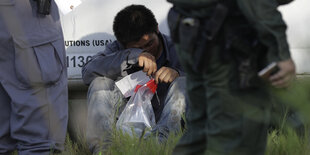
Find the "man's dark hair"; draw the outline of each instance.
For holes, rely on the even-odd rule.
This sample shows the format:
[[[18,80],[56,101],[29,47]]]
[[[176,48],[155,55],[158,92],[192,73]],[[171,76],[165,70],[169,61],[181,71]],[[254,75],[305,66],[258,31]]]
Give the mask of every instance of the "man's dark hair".
[[[143,35],[157,31],[157,28],[158,24],[156,20],[154,15],[149,9],[142,5],[131,5],[126,7],[119,12],[117,14],[114,19],[113,26],[114,35],[115,35],[118,41],[125,46],[130,42],[135,41],[139,41]]]

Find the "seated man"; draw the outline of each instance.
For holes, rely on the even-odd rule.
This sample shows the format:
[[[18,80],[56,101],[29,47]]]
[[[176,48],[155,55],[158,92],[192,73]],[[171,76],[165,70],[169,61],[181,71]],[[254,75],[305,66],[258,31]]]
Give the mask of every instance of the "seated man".
[[[95,153],[102,149],[106,149],[106,144],[110,141],[111,131],[121,113],[125,106],[127,101],[115,84],[115,81],[119,80],[127,75],[137,71],[142,70],[148,75],[153,77],[158,85],[157,94],[155,94],[151,101],[155,115],[156,125],[152,132],[158,134],[158,141],[165,141],[169,132],[177,132],[181,127],[181,116],[185,110],[185,77],[180,77],[183,73],[180,64],[177,58],[175,50],[170,38],[160,33],[158,29],[158,24],[152,12],[144,6],[140,5],[130,5],[119,12],[114,19],[113,30],[117,40],[107,46],[105,50],[97,54],[83,67],[82,72],[84,83],[88,85],[90,84],[88,92],[88,114],[87,137],[87,141],[91,150]]]

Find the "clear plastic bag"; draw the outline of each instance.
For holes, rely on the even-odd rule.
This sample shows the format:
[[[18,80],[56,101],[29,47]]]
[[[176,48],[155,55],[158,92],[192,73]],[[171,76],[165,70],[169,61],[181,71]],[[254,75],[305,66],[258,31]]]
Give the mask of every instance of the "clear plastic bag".
[[[122,130],[122,131],[127,133],[130,135],[134,135],[140,137],[144,132],[152,130],[152,129],[155,125],[155,115],[152,107],[151,100],[157,88],[157,86],[153,78],[149,81],[143,85],[137,85],[133,93],[124,110],[121,114],[116,124],[117,129]]]

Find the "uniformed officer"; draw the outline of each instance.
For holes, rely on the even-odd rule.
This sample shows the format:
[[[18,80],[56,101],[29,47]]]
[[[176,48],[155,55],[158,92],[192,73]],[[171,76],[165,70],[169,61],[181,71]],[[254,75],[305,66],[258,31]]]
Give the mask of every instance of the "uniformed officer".
[[[175,5],[168,14],[168,22],[173,40],[176,44],[176,48],[182,64],[187,75],[187,91],[190,99],[189,112],[186,117],[188,125],[187,131],[174,150],[174,154],[209,154],[213,155],[222,154],[264,154],[266,145],[267,131],[270,118],[271,95],[267,88],[269,84],[277,88],[287,87],[289,83],[295,76],[295,65],[291,58],[286,37],[286,26],[277,8],[280,2],[273,0],[195,0],[191,1],[183,0],[167,0]],[[257,72],[272,62],[276,62],[279,70],[270,76],[264,81],[257,76]],[[280,3],[287,3],[285,0]]]
[[[40,155],[49,154],[54,151],[62,150],[64,146],[68,116],[68,112],[67,74],[65,62],[65,53],[64,44],[57,6],[53,0],[43,4],[33,0],[1,0],[0,3],[0,98],[0,154],[8,154],[12,151],[17,149],[20,155]],[[47,6],[42,8],[41,6]]]

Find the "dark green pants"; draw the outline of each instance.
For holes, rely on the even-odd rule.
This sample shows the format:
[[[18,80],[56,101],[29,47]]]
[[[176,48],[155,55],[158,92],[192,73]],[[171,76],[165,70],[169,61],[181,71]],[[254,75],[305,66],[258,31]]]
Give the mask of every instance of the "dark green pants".
[[[182,50],[177,44],[176,46],[179,58],[187,75],[187,91],[190,101],[188,114],[186,114],[187,124],[187,129],[184,135],[179,142],[173,153],[177,155],[184,154],[208,154],[213,155],[222,154],[220,155],[232,154],[243,155],[264,154],[266,144],[267,132],[270,116],[270,97],[268,92],[263,88],[259,88],[245,91],[241,91],[236,89],[231,89],[230,85],[235,74],[233,61],[222,62],[219,54],[220,48],[218,47],[211,48],[206,52],[210,52],[209,58],[201,61],[208,61],[208,65],[205,70],[194,71],[192,63],[199,60],[193,60],[190,53]]]

